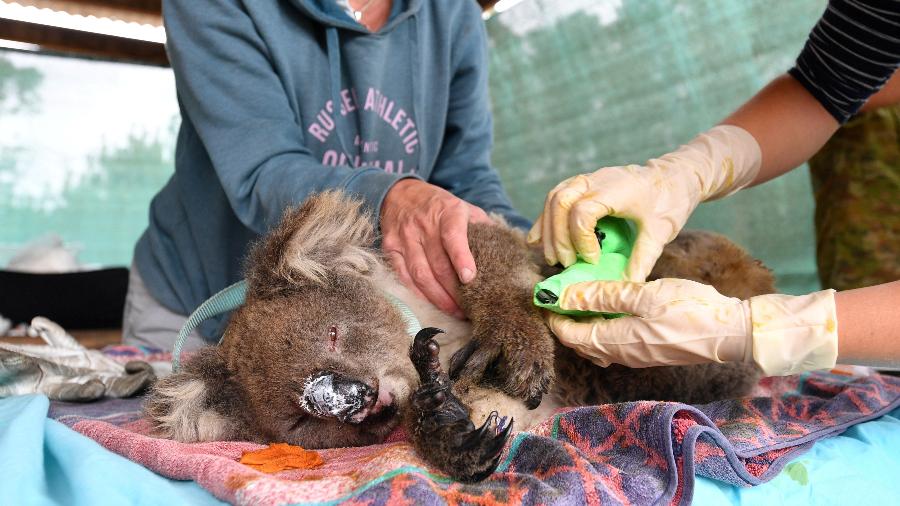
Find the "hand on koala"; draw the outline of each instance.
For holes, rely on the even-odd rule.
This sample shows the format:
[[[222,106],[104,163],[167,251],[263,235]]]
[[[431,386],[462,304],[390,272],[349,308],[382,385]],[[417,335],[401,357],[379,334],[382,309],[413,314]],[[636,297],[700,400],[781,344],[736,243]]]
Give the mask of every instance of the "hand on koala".
[[[673,152],[649,161],[643,166],[634,165],[604,168],[589,174],[578,175],[561,182],[548,194],[543,211],[527,237],[530,244],[542,244],[547,265],[561,264],[567,267],[575,263],[579,256],[590,263],[598,263],[601,253],[594,229],[597,220],[607,215],[630,219],[638,225],[638,234],[625,274],[626,279],[637,282],[644,281],[651,271],[666,244],[674,239],[699,203],[728,195],[751,183],[759,171],[761,156],[759,146],[752,135],[740,128],[728,125],[721,125],[710,130]]]
[[[736,362],[755,363],[766,376],[797,374],[801,372],[834,367],[837,356],[837,320],[833,289],[805,295],[762,294],[743,300],[722,295],[711,286],[684,279],[663,278],[647,283],[633,283],[622,281],[592,281],[572,284],[562,293],[560,308],[599,312],[625,312],[632,315],[609,320],[599,317],[583,318],[577,321],[563,315],[548,314],[548,323],[560,342],[582,356],[603,367],[616,363],[632,367],[697,364],[711,362]]]
[[[457,287],[459,282],[466,283],[474,279],[476,271],[475,262],[468,244],[467,231],[469,223],[488,222],[492,221],[483,210],[456,197],[445,190],[417,179],[405,179],[396,183],[388,192],[382,205],[381,214],[382,248],[401,282],[415,293],[427,299],[441,310],[458,318],[465,318],[460,306]]]

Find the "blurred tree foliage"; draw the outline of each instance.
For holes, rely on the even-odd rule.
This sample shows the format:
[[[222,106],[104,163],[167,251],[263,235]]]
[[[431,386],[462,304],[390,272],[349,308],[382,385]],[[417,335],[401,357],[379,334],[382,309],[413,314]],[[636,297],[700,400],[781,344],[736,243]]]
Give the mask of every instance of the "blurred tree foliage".
[[[42,75],[39,70],[29,67],[17,67],[7,58],[0,54],[0,114],[14,114],[33,109],[39,106],[37,99],[37,91],[43,79]]]
[[[152,197],[171,175],[173,166],[171,145],[157,137],[146,134],[130,134],[125,144],[112,148],[104,146],[91,161],[91,170],[79,178],[66,181],[60,205],[40,211],[39,206],[21,206],[13,211],[18,237],[5,237],[21,244],[34,238],[34,231],[52,231],[59,234],[68,242],[83,250],[80,258],[83,262],[104,265],[124,265],[129,262],[131,251],[146,223],[149,203]]]
[[[128,265],[134,244],[146,226],[150,199],[173,173],[174,141],[179,123],[171,80],[171,70],[30,54],[0,53],[0,122],[0,133],[0,265],[24,244],[48,233],[58,234],[69,245],[81,250],[81,262],[100,265]],[[130,114],[128,105],[140,99],[159,106],[162,114],[153,120]],[[134,84],[144,77],[149,84],[140,88]],[[165,123],[167,109],[176,114]],[[110,104],[122,104],[123,108],[110,110]],[[109,103],[96,103],[105,98]],[[77,136],[69,136],[80,128]]]

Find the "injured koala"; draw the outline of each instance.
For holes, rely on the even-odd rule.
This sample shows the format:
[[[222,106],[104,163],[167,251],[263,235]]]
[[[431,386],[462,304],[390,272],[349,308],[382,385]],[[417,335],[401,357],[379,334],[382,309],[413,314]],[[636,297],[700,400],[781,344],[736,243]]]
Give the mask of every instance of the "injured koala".
[[[494,470],[513,424],[521,431],[543,420],[559,407],[637,400],[666,400],[697,403],[746,395],[759,378],[755,367],[741,363],[636,369],[596,366],[557,343],[532,301],[532,288],[542,277],[540,267],[521,234],[502,223],[469,225],[469,242],[477,267],[477,278],[460,289],[467,322],[446,315],[402,286],[373,247],[375,232],[360,203],[334,191],[312,197],[299,207],[285,212],[280,224],[252,249],[246,265],[247,302],[233,313],[221,344],[201,350],[180,371],[156,383],[144,407],[157,435],[186,442],[229,440],[285,442],[309,448],[356,446],[379,443],[402,423],[422,458],[457,480],[481,480]],[[714,285],[723,294],[744,298],[774,291],[771,272],[725,238],[708,233],[686,232],[666,248],[651,277],[682,277]],[[396,300],[403,301],[426,327],[411,338]]]

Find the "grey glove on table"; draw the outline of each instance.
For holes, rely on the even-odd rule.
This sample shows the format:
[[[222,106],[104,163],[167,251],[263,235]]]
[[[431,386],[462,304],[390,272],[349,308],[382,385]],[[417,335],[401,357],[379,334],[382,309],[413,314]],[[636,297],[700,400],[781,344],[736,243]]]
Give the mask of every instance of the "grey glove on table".
[[[127,397],[142,391],[155,381],[156,377],[149,363],[134,360],[122,366],[99,351],[84,348],[59,325],[43,317],[37,317],[32,320],[29,334],[44,340],[48,345],[17,345],[0,342],[0,397],[38,393],[46,394],[50,399],[68,401],[89,401],[105,397]]]

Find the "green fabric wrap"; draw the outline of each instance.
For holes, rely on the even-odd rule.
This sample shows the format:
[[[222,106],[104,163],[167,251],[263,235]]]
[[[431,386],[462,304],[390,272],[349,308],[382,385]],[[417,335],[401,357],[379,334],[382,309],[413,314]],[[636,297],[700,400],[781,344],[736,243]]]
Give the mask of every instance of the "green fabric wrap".
[[[621,280],[631,254],[635,238],[634,230],[630,222],[624,219],[607,216],[598,221],[595,230],[600,240],[601,254],[597,265],[583,261],[579,256],[578,261],[560,273],[536,284],[534,290],[533,303],[537,306],[561,314],[577,316],[598,315],[592,312],[562,309],[559,305],[559,299],[566,287],[575,283],[600,280]],[[618,313],[598,313],[607,318],[613,318],[623,315]]]

